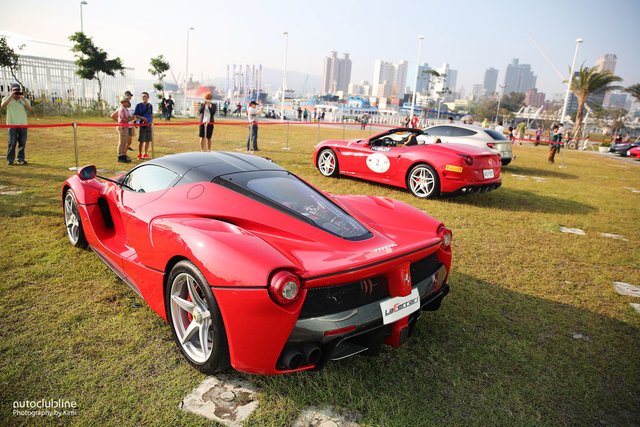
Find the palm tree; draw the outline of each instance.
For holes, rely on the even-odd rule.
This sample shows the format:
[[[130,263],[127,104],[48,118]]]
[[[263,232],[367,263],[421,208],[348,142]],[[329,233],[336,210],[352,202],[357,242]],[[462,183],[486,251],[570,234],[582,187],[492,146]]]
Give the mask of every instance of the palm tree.
[[[637,83],[625,89],[625,91],[633,96],[639,103],[640,101],[640,83]]]
[[[577,74],[573,77],[573,81],[571,85],[571,89],[577,99],[578,103],[575,126],[574,127],[573,139],[577,141],[580,133],[585,105],[589,95],[595,93],[600,93],[617,88],[617,86],[611,86],[613,82],[621,81],[621,78],[606,70],[600,71],[595,67],[585,67],[583,64]]]

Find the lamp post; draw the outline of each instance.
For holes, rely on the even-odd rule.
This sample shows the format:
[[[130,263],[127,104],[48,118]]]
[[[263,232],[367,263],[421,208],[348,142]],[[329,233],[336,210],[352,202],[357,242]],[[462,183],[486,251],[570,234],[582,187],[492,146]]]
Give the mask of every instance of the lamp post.
[[[499,113],[502,95],[503,93],[503,89],[507,86],[505,85],[500,85],[498,86],[500,90],[498,94],[498,103],[496,117],[496,126],[499,122]]]
[[[567,90],[565,96],[564,102],[560,119],[560,123],[564,124],[570,94],[572,82],[574,77],[574,72],[575,66],[579,45],[584,41],[580,38],[575,40],[576,45],[573,59],[570,71],[570,74],[567,85]]]
[[[80,13],[81,33],[84,33],[83,26],[83,6],[88,4],[87,1],[83,0],[80,3]],[[82,80],[82,89],[81,87],[82,93],[82,98],[84,98],[86,94],[85,93],[85,82],[83,78]]]
[[[186,69],[185,73],[184,94],[184,111],[185,117],[187,114],[187,98],[188,80],[188,76],[189,54],[189,39],[190,31],[194,30],[194,28],[193,27],[189,27],[187,31],[186,57]]]
[[[287,66],[288,36],[288,32],[284,30],[283,34],[285,38],[285,47],[284,62],[283,81],[282,85],[281,104],[281,121],[285,121],[284,110],[284,106],[286,89],[287,79]]]
[[[421,49],[422,41],[424,40],[424,36],[420,35],[418,38],[419,43],[418,44],[417,56],[416,65],[416,72],[414,84],[414,88],[411,107],[410,113],[410,117],[413,118],[414,111],[417,93],[418,76],[419,70],[420,53]]]
[[[84,32],[83,27],[83,10],[82,6],[88,4],[87,1],[83,0],[80,3],[80,12],[81,28],[81,32]]]

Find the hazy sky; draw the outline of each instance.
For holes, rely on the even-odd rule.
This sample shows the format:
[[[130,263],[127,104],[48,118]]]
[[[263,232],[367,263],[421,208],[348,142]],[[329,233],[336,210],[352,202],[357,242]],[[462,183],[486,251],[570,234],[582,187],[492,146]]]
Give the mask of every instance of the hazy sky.
[[[225,76],[227,64],[261,64],[265,67],[282,69],[284,60],[284,31],[288,31],[288,70],[322,76],[323,59],[332,50],[349,53],[352,60],[352,82],[371,80],[375,59],[390,61],[408,60],[409,64],[407,84],[413,86],[419,35],[425,35],[420,60],[436,67],[447,61],[458,73],[458,90],[462,84],[468,94],[473,84],[482,83],[485,70],[491,66],[499,70],[498,82],[503,83],[505,67],[514,58],[520,58],[520,63],[531,64],[540,90],[550,95],[563,91],[561,80],[532,40],[536,41],[549,60],[567,76],[578,36],[584,40],[579,51],[577,64],[593,65],[598,56],[607,53],[617,54],[618,60],[616,73],[624,79],[624,87],[640,82],[640,25],[640,0],[472,1],[407,1],[297,0],[183,1],[87,0],[88,4],[83,7],[84,31],[112,57],[119,56],[127,67],[134,67],[137,79],[148,79],[149,59],[162,53],[169,62],[176,77],[185,71],[187,28],[195,27],[190,33],[189,70],[195,79]],[[68,36],[80,28],[80,0],[1,0],[0,32],[24,34],[29,39],[69,45]],[[66,59],[72,58],[67,48],[20,40],[28,46],[23,52]],[[19,40],[13,36],[9,41],[14,46]]]

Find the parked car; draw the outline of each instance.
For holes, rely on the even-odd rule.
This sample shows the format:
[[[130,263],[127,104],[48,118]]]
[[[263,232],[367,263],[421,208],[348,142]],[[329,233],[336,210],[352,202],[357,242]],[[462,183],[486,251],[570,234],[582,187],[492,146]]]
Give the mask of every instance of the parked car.
[[[640,159],[640,146],[638,146],[633,148],[632,148],[627,151],[626,155],[631,158]]]
[[[629,150],[636,147],[640,147],[640,142],[623,143],[621,142],[619,143],[615,143],[610,146],[609,151],[610,153],[617,154],[621,155],[622,157],[626,157]]]
[[[86,166],[64,182],[61,193],[67,236],[73,246],[91,249],[160,316],[170,324],[176,345],[188,362],[203,373],[213,373],[229,367],[249,373],[272,374],[322,368],[329,360],[338,360],[361,353],[376,354],[384,343],[398,348],[410,335],[423,310],[436,311],[449,290],[447,280],[451,262],[451,232],[439,221],[402,202],[372,196],[339,196],[326,194],[269,160],[246,154],[213,152],[176,154],[142,163],[123,175],[112,178],[96,176],[96,166]]]
[[[422,130],[411,128],[394,128],[367,139],[351,140],[326,140],[316,145],[313,158],[314,164],[323,176],[332,177],[340,175],[350,176],[407,189],[415,196],[421,198],[431,198],[448,193],[466,193],[491,191],[501,186],[501,157],[491,151],[466,144],[444,143],[425,144],[429,136],[425,135]]]
[[[469,144],[495,153],[501,155],[502,165],[507,165],[511,162],[513,157],[512,150],[512,144],[503,134],[494,130],[483,128],[479,126],[463,124],[442,124],[432,126],[424,129],[424,134],[428,136],[427,143],[432,143],[439,139],[443,143],[450,143]]]

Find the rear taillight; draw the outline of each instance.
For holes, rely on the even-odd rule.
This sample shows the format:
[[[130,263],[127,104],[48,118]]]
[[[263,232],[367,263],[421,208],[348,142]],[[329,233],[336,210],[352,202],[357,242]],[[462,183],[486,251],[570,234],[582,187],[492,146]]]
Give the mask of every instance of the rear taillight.
[[[470,166],[473,164],[473,157],[467,154],[458,154],[459,156],[463,158],[466,164]]]
[[[450,247],[452,240],[452,234],[451,230],[450,230],[443,225],[440,225],[437,232],[440,237],[441,237],[442,241],[442,245],[445,249]]]
[[[268,290],[271,297],[275,302],[281,305],[286,305],[295,302],[299,296],[301,288],[301,283],[299,277],[288,271],[279,271],[272,276]]]
[[[490,148],[494,148],[495,146],[495,144],[493,143],[487,143],[486,145]]]

